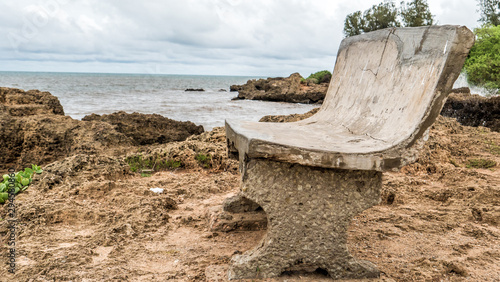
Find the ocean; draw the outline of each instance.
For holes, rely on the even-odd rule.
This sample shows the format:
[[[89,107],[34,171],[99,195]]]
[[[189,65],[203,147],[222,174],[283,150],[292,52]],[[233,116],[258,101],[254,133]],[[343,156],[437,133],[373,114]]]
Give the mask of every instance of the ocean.
[[[258,121],[264,115],[281,115],[299,113],[304,113],[318,106],[314,105],[244,100],[230,100],[237,96],[237,92],[229,92],[230,85],[246,83],[250,79],[256,79],[260,77],[181,75],[135,74],[58,73],[28,72],[0,72],[0,86],[16,88],[27,90],[36,89],[49,92],[59,98],[66,115],[70,116],[75,119],[80,119],[92,113],[99,114],[108,114],[118,111],[124,111],[128,113],[160,114],[171,119],[182,121],[191,121],[199,125],[203,125],[205,130],[210,130],[214,127],[224,126],[224,119],[237,119]],[[186,88],[203,88],[205,92],[185,92]]]

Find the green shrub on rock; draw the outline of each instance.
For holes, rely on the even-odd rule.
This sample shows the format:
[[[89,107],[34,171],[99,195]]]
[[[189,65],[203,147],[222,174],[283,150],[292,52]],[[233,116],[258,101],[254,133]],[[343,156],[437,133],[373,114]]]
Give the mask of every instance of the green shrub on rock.
[[[328,83],[330,80],[332,76],[331,72],[330,72],[327,70],[323,70],[310,75],[310,76],[305,79],[305,81],[308,81],[317,84],[324,83]]]

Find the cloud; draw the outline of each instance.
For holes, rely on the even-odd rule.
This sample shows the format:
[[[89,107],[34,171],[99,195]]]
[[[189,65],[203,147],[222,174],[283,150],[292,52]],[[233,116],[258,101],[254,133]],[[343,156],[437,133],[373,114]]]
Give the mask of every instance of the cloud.
[[[336,52],[343,37],[342,30],[345,16],[357,10],[364,10],[381,1],[344,0],[340,1],[316,0],[246,0],[186,0],[182,1],[164,0],[135,1],[127,0],[98,1],[40,0],[18,0],[0,4],[0,70],[132,72],[154,72],[196,74],[285,75],[298,71],[305,75],[317,70],[333,68]],[[432,10],[440,23],[467,24],[476,21],[470,15],[471,1],[452,2],[441,0],[428,1]]]

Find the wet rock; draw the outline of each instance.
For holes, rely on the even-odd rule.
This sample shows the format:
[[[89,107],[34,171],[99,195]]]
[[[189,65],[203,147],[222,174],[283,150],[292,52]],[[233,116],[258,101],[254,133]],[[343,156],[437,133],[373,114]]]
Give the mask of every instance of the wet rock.
[[[286,78],[281,77],[255,80],[256,79],[250,80],[244,85],[232,85],[230,88],[231,91],[238,91],[238,95],[235,99],[263,100],[264,101],[276,101],[296,103],[322,103],[328,88],[328,83],[315,84],[313,83],[302,82],[302,78],[299,73],[295,73]]]
[[[157,114],[147,114],[133,113],[131,114],[121,111],[115,113],[102,115],[92,114],[84,117],[82,121],[99,121],[111,124],[115,130],[132,139],[135,145],[162,144],[175,141],[184,141],[188,136],[200,134],[204,132],[203,126],[187,121],[187,122],[176,121]]]
[[[462,93],[471,94],[471,91],[469,87],[462,87],[458,88],[455,88],[451,90],[451,93]]]
[[[201,92],[205,91],[204,89],[200,88],[196,89],[192,88],[189,88],[184,91],[191,92]]]
[[[230,88],[230,92],[233,92],[241,90],[243,87],[242,85],[231,85]]]
[[[468,126],[482,126],[487,127],[494,131],[500,132],[500,96],[489,97],[483,97],[476,94],[471,95],[467,90],[462,88],[460,89],[453,89],[458,92],[450,94],[441,112],[441,115],[448,117],[456,118],[460,124]]]

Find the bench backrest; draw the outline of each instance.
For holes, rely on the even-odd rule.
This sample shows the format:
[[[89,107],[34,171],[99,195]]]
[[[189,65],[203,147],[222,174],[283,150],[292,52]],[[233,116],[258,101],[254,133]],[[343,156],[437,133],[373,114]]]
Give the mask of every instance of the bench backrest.
[[[395,144],[407,143],[410,147],[436,119],[454,82],[458,76],[469,50],[474,42],[474,35],[466,27],[450,26],[429,26],[417,28],[390,28],[344,39],[339,49],[332,79],[324,102],[319,112],[311,118],[323,122],[341,124],[355,134],[363,134]]]

